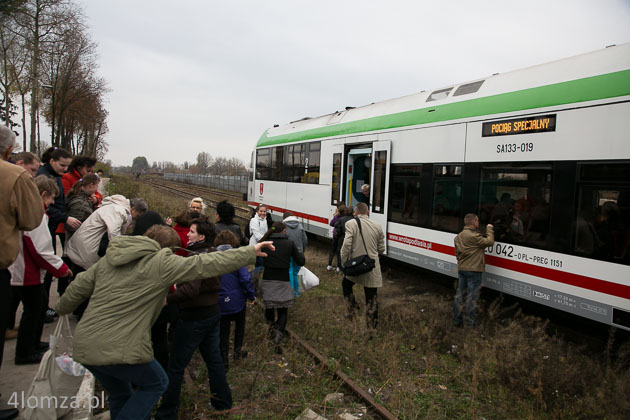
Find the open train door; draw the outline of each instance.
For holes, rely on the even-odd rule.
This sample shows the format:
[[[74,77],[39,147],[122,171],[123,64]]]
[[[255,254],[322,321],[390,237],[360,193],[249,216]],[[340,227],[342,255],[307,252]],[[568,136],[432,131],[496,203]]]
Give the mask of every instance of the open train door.
[[[385,242],[387,245],[387,228],[389,183],[390,169],[391,141],[377,141],[372,144],[372,171],[371,176],[372,184],[370,188],[370,219],[376,221],[381,224],[385,238]],[[385,254],[388,252],[386,248]]]

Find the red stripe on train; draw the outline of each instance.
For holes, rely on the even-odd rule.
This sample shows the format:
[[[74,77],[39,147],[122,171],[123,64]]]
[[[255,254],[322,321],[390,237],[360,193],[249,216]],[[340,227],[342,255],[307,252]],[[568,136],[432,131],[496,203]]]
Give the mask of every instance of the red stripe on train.
[[[530,264],[518,261],[515,261],[491,255],[486,255],[486,263],[490,265],[566,284],[627,299],[630,298],[630,286],[615,283],[599,279]],[[454,247],[400,235],[388,233],[388,239],[392,241],[409,245],[454,256]]]
[[[269,205],[266,206],[274,212],[283,213],[286,211],[290,211],[295,216],[325,224],[328,224],[328,219],[321,217],[304,213],[299,212],[292,210],[285,209]],[[260,203],[252,202],[248,202],[248,205],[256,206]]]

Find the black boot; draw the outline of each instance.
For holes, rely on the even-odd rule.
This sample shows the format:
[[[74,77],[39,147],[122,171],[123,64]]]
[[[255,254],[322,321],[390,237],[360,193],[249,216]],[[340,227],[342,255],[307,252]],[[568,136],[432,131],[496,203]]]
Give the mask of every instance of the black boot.
[[[345,316],[348,320],[353,320],[356,314],[356,313],[360,311],[360,306],[356,300],[354,293],[350,295],[345,297],[345,301],[347,312]]]
[[[274,323],[270,324],[269,328],[268,335],[269,340],[273,340],[275,336],[275,334],[277,330],[277,325],[274,321]]]
[[[274,344],[279,345],[282,340],[284,335],[283,332],[278,329],[276,329],[275,332],[273,339]]]
[[[275,334],[273,338],[273,341],[276,346],[275,350],[276,354],[282,354],[282,349],[280,345],[284,335],[283,332],[276,328],[275,333]]]

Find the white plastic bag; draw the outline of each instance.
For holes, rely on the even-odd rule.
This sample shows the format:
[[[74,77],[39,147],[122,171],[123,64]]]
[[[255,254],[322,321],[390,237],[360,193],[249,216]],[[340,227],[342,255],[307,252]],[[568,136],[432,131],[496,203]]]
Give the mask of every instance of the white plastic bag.
[[[304,266],[300,268],[298,273],[299,283],[299,293],[303,293],[319,285],[319,278],[313,273]]]
[[[62,354],[55,359],[59,368],[63,370],[66,373],[73,376],[83,376],[85,372],[84,366],[79,363],[75,362],[72,357],[65,353]]]

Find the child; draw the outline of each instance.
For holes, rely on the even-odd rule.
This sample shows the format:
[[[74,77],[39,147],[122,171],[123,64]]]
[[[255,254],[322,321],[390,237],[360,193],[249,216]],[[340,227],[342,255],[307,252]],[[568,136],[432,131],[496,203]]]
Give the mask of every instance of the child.
[[[255,294],[253,284],[249,273],[245,265],[238,270],[221,276],[221,289],[219,293],[219,303],[221,310],[220,333],[220,347],[225,370],[229,369],[229,343],[231,324],[233,320],[235,323],[234,346],[234,350],[233,357],[235,361],[247,356],[247,352],[242,350],[242,345],[244,337],[246,314],[246,300],[253,304],[255,300]],[[214,242],[214,244],[218,251],[222,251],[238,247],[239,241],[235,234],[227,229],[219,233]]]
[[[48,348],[48,343],[40,341],[47,307],[47,296],[43,286],[43,282],[45,271],[59,278],[73,275],[71,271],[65,263],[53,251],[51,234],[48,228],[48,215],[44,213],[40,226],[29,232],[20,232],[19,254],[16,260],[9,268],[11,275],[11,285],[12,293],[22,301],[24,310],[20,323],[16,345],[15,360],[16,365],[40,363],[43,352]],[[60,193],[55,180],[44,175],[40,175],[34,179],[42,198],[44,209],[53,203],[55,198]]]
[[[68,215],[77,219],[83,222],[91,215],[97,202],[96,193],[100,180],[96,174],[88,173],[76,182],[71,188],[66,198],[66,211]],[[66,241],[68,241],[76,230],[70,226],[66,224],[65,228],[66,232]]]

